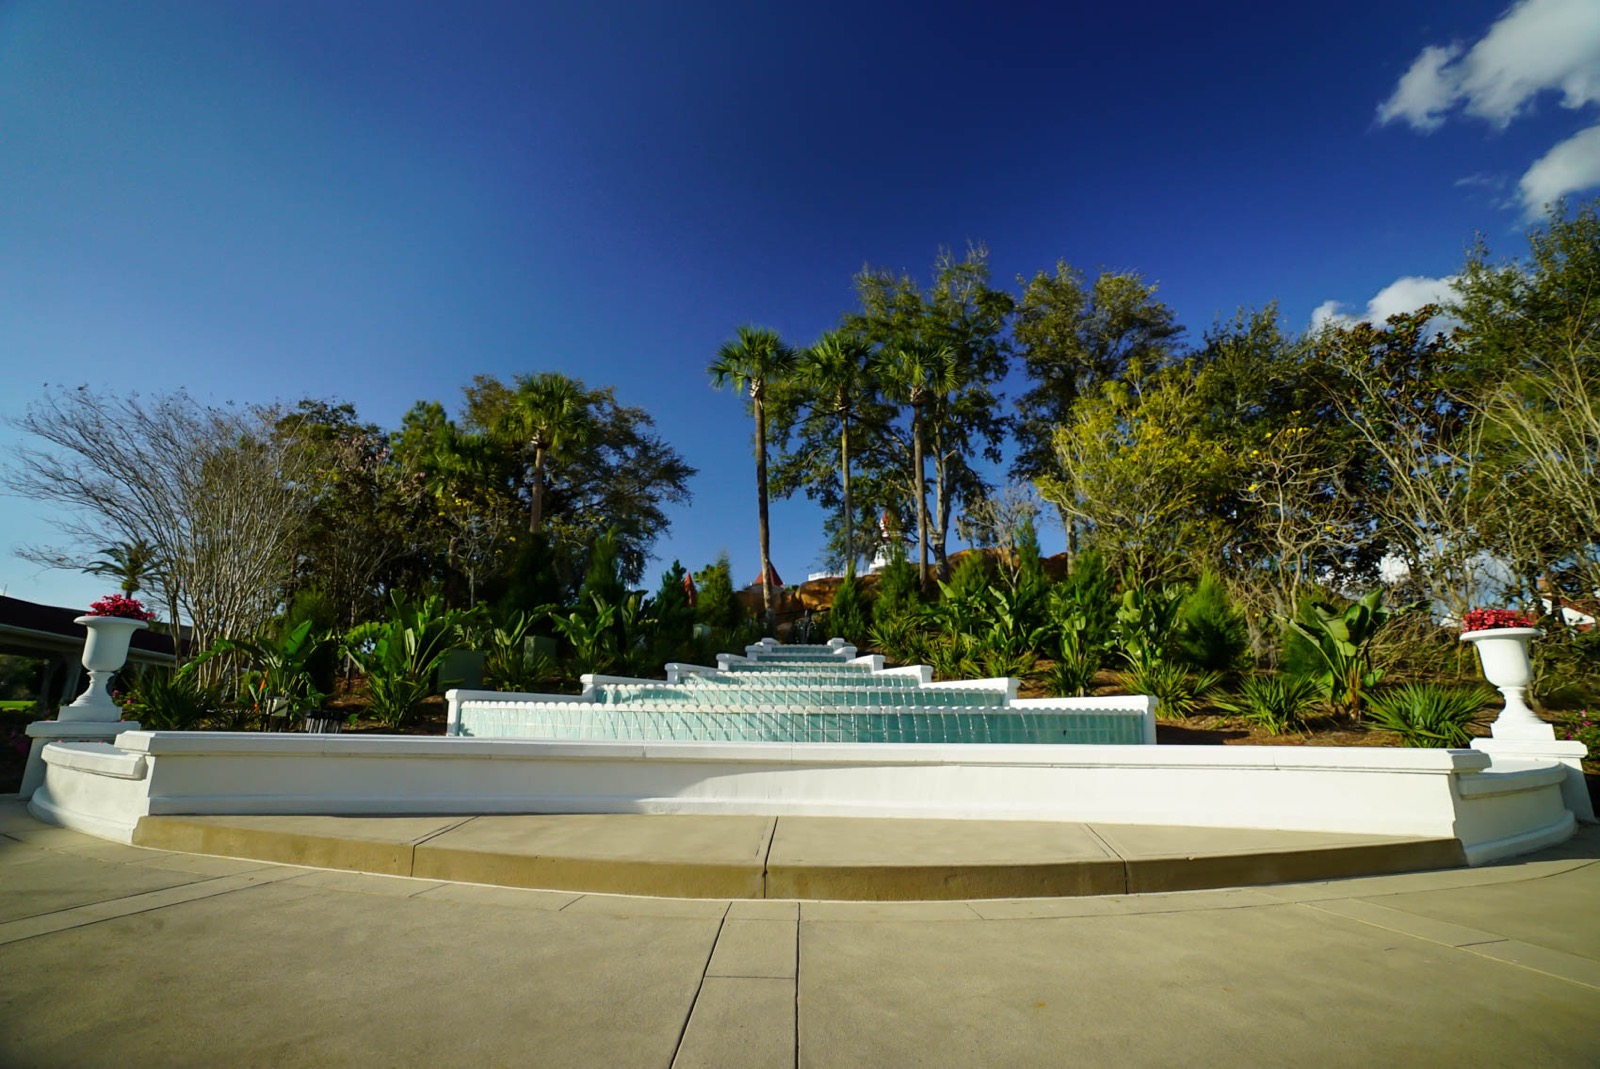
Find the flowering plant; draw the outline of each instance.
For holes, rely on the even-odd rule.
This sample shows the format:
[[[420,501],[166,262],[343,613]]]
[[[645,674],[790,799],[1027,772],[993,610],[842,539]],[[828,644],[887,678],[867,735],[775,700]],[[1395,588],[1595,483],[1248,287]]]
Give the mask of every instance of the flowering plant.
[[[115,617],[139,620],[148,622],[154,620],[154,614],[148,610],[136,599],[120,594],[111,594],[92,603],[86,615],[92,616]]]
[[[1578,717],[1561,726],[1560,733],[1564,740],[1581,742],[1588,747],[1591,759],[1600,755],[1600,720],[1593,719],[1585,709],[1577,715]]]
[[[1535,622],[1514,610],[1504,609],[1478,608],[1468,612],[1463,620],[1462,631],[1466,632],[1502,628],[1522,628],[1535,626]]]

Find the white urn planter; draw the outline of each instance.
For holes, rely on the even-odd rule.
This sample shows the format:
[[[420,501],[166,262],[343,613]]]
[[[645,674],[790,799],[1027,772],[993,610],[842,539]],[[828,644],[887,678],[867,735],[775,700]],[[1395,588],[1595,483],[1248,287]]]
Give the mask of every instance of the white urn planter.
[[[1462,633],[1461,641],[1475,644],[1485,678],[1501,692],[1505,699],[1504,709],[1490,727],[1492,736],[1499,739],[1553,740],[1554,728],[1540,719],[1526,703],[1525,692],[1533,676],[1528,642],[1543,633],[1536,627],[1509,627],[1484,629]]]
[[[90,673],[90,684],[74,702],[60,710],[58,717],[59,722],[118,722],[122,712],[109,695],[109,685],[113,675],[126,664],[132,633],[149,627],[146,621],[124,617],[87,615],[76,618],[74,622],[88,629],[81,663]]]

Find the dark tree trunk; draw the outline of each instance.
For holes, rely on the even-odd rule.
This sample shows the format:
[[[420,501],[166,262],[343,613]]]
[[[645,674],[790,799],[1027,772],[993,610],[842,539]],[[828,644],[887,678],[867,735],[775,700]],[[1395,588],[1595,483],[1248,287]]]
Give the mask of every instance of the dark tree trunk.
[[[769,634],[775,635],[774,613],[770,580],[770,551],[766,435],[766,420],[763,401],[758,394],[754,400],[757,435],[758,531],[759,535],[762,595],[766,627]]]

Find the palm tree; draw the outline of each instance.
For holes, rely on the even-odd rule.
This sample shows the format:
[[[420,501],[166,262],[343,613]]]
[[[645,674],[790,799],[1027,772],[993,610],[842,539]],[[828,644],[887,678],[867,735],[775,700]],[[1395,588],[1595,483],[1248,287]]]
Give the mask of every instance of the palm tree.
[[[923,441],[925,407],[932,399],[949,391],[958,371],[954,354],[948,346],[913,345],[893,346],[881,351],[872,368],[891,398],[907,405],[912,410],[913,474],[919,545],[919,582],[926,586],[928,579],[929,519],[927,509]]]
[[[751,326],[740,326],[735,339],[724,344],[708,368],[714,389],[731,387],[738,391],[748,391],[756,423],[758,515],[763,606],[769,631],[774,624],[771,584],[770,543],[768,504],[766,409],[766,391],[769,386],[783,379],[791,371],[795,356],[775,331]]]
[[[115,543],[101,550],[100,557],[83,570],[87,574],[119,579],[123,594],[133,595],[149,581],[159,581],[162,559],[156,547],[140,537],[132,541]]]
[[[524,444],[531,456],[532,465],[528,532],[536,534],[542,530],[546,469],[553,456],[587,442],[593,430],[590,409],[592,398],[581,382],[553,371],[530,376],[520,376],[502,427],[503,431]]]
[[[796,382],[812,398],[816,409],[828,412],[840,421],[840,469],[843,501],[844,541],[848,573],[854,573],[855,551],[852,528],[853,516],[850,483],[849,444],[852,418],[857,404],[871,389],[868,361],[869,352],[864,344],[832,331],[825,334],[811,347],[800,354],[795,370]]]

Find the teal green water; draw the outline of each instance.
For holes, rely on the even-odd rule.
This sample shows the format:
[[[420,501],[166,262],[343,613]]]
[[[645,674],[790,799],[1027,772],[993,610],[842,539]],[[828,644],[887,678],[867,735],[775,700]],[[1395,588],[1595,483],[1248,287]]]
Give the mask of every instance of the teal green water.
[[[462,734],[472,737],[634,741],[1065,744],[1136,745],[1144,743],[1144,719],[1134,712],[908,711],[786,711],[713,712],[701,710],[666,711],[573,704],[497,708],[498,703],[470,703],[462,709]]]

